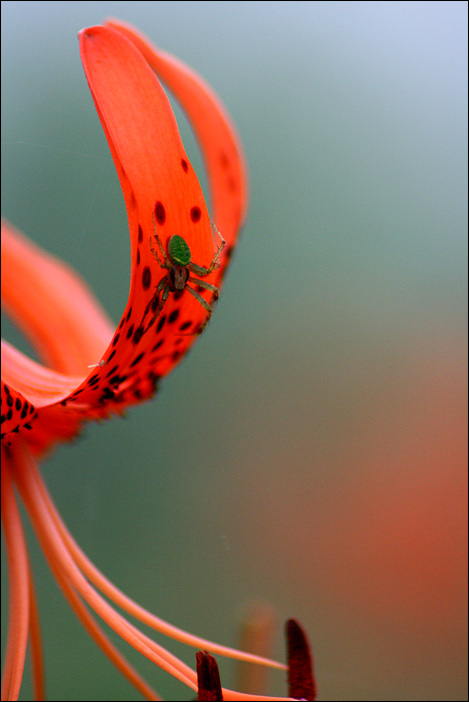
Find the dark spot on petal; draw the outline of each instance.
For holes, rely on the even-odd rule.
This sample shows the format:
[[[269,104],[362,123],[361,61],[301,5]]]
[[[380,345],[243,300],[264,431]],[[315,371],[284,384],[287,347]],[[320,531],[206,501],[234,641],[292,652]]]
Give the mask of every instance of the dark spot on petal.
[[[181,159],[181,164],[184,171],[185,172],[187,173],[188,171],[188,164],[186,160],[185,159]]]
[[[120,334],[116,334],[116,335],[113,340],[112,344],[114,347],[117,343],[119,339]]]
[[[192,222],[196,223],[200,220],[201,216],[201,211],[199,207],[197,206],[193,206],[190,211],[190,215]]]
[[[134,325],[132,324],[131,324],[127,332],[126,338],[129,339],[132,337],[134,329]]]
[[[179,327],[180,331],[183,331],[190,327],[192,323],[191,321],[186,321]]]
[[[100,402],[103,402],[107,400],[112,399],[116,396],[114,392],[111,388],[105,387],[101,396],[99,399]]]
[[[163,317],[161,317],[157,325],[157,333],[159,333],[164,325],[166,321],[166,315],[163,315]]]
[[[148,290],[150,286],[151,282],[151,272],[149,267],[145,265],[142,276],[142,285],[144,290]]]
[[[225,152],[223,150],[220,154],[220,163],[223,168],[227,168],[229,165],[229,160]]]
[[[118,366],[116,365],[110,369],[106,375],[106,378],[108,378],[116,373],[117,369],[118,371]]]
[[[141,326],[136,329],[134,336],[132,340],[133,344],[136,345],[140,340],[142,336],[144,331],[143,326]]]
[[[157,222],[161,225],[163,225],[165,221],[166,217],[165,209],[163,205],[160,201],[157,201],[155,205],[154,211]]]
[[[130,363],[130,367],[132,367],[136,365],[141,361],[145,354],[142,352]]]
[[[161,377],[161,376],[157,374],[152,371],[151,370],[148,374],[148,377],[149,381],[153,383],[156,389],[156,384],[157,384]]]
[[[140,245],[143,241],[143,231],[141,226],[139,223],[138,230],[138,242]]]
[[[179,309],[177,309],[172,312],[171,313],[168,318],[168,323],[170,324],[174,323],[177,319],[179,315]]]
[[[137,249],[137,266],[141,265],[140,264],[140,251],[141,250]]]

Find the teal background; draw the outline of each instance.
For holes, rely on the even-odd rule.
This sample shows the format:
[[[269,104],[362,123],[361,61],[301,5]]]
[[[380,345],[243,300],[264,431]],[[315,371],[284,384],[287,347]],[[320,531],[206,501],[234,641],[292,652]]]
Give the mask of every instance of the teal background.
[[[242,137],[250,169],[251,202],[248,222],[212,321],[183,364],[164,383],[154,402],[130,410],[126,418],[86,427],[81,440],[58,449],[42,466],[43,475],[70,531],[98,567],[135,600],[176,625],[228,645],[236,645],[241,607],[256,597],[273,604],[279,619],[273,654],[284,660],[283,621],[293,615],[305,624],[314,649],[320,699],[467,700],[467,4],[462,2],[403,3],[371,2],[2,2],[2,214],[32,239],[73,265],[85,278],[117,324],[128,295],[129,247],[125,209],[117,178],[80,64],[76,32],[111,15],[134,24],[160,46],[184,60],[208,80],[224,101]],[[28,534],[43,623],[49,699],[140,699],[81,630],[49,573],[33,535]],[[131,651],[129,656],[165,698],[191,698],[191,693]],[[182,137],[197,169],[202,165],[188,126],[181,122]],[[29,349],[6,320],[2,334],[23,349]],[[234,686],[234,663],[222,663],[222,681]],[[282,674],[275,674],[270,692],[286,694]],[[195,660],[192,649],[169,645],[189,662]],[[28,667],[21,698],[31,699]]]

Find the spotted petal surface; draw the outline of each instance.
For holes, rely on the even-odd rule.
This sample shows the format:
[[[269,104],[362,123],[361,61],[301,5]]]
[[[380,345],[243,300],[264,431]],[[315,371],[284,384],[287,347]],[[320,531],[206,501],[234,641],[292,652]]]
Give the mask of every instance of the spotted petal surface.
[[[185,151],[168,98],[156,74],[164,80],[181,102],[199,138],[206,161],[215,222],[227,243],[220,264],[204,281],[219,288],[245,214],[247,198],[246,171],[239,142],[224,108],[205,82],[177,59],[157,50],[128,26],[112,22],[83,30],[79,36],[80,53],[91,93],[110,147],[126,203],[131,245],[131,270],[129,300],[116,330],[78,276],[5,224],[9,236],[2,253],[10,273],[1,289],[9,311],[35,344],[47,367],[32,361],[5,342],[2,364],[2,439],[8,442],[10,434],[23,432],[33,452],[40,453],[57,440],[74,436],[83,420],[103,417],[152,396],[159,379],[171,371],[193,344],[208,312],[187,290],[170,295],[157,321],[146,331],[151,311],[156,307],[155,289],[166,273],[150,249],[156,233],[166,251],[170,237],[177,234],[187,242],[194,262],[207,269],[219,245],[198,180]],[[21,296],[13,291],[17,277],[29,274],[51,304],[42,306],[38,295],[33,295],[26,310]],[[196,290],[211,304],[212,291],[200,288]],[[113,276],[103,261],[103,275]],[[88,365],[98,363],[90,372]]]

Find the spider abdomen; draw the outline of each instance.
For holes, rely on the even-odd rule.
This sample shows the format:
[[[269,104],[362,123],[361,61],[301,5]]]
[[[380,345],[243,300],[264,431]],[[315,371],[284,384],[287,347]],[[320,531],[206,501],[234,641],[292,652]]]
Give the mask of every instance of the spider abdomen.
[[[171,260],[176,266],[185,267],[191,262],[191,254],[189,246],[181,236],[177,235],[173,235],[169,240],[168,245],[168,253]]]

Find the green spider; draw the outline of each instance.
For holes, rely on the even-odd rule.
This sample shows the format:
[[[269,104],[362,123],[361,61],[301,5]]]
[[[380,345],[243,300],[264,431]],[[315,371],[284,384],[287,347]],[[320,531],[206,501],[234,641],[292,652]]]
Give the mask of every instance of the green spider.
[[[150,248],[160,267],[168,271],[157,284],[155,294],[146,307],[142,323],[152,307],[158,301],[154,314],[142,335],[146,333],[159,316],[168,298],[170,292],[175,293],[182,292],[185,288],[197,300],[208,313],[204,323],[196,333],[201,334],[209,322],[213,309],[209,304],[194,288],[190,287],[187,283],[193,283],[213,293],[214,301],[218,299],[219,293],[218,288],[200,279],[207,276],[220,266],[219,259],[226,242],[213,224],[212,225],[219,236],[221,240],[219,247],[209,267],[205,268],[196,264],[191,261],[191,251],[186,241],[180,235],[173,235],[168,241],[168,253],[166,253],[156,231],[156,226],[154,221],[154,235],[163,258],[163,262],[153,246],[152,240],[150,236]],[[199,277],[193,277],[192,273]]]

